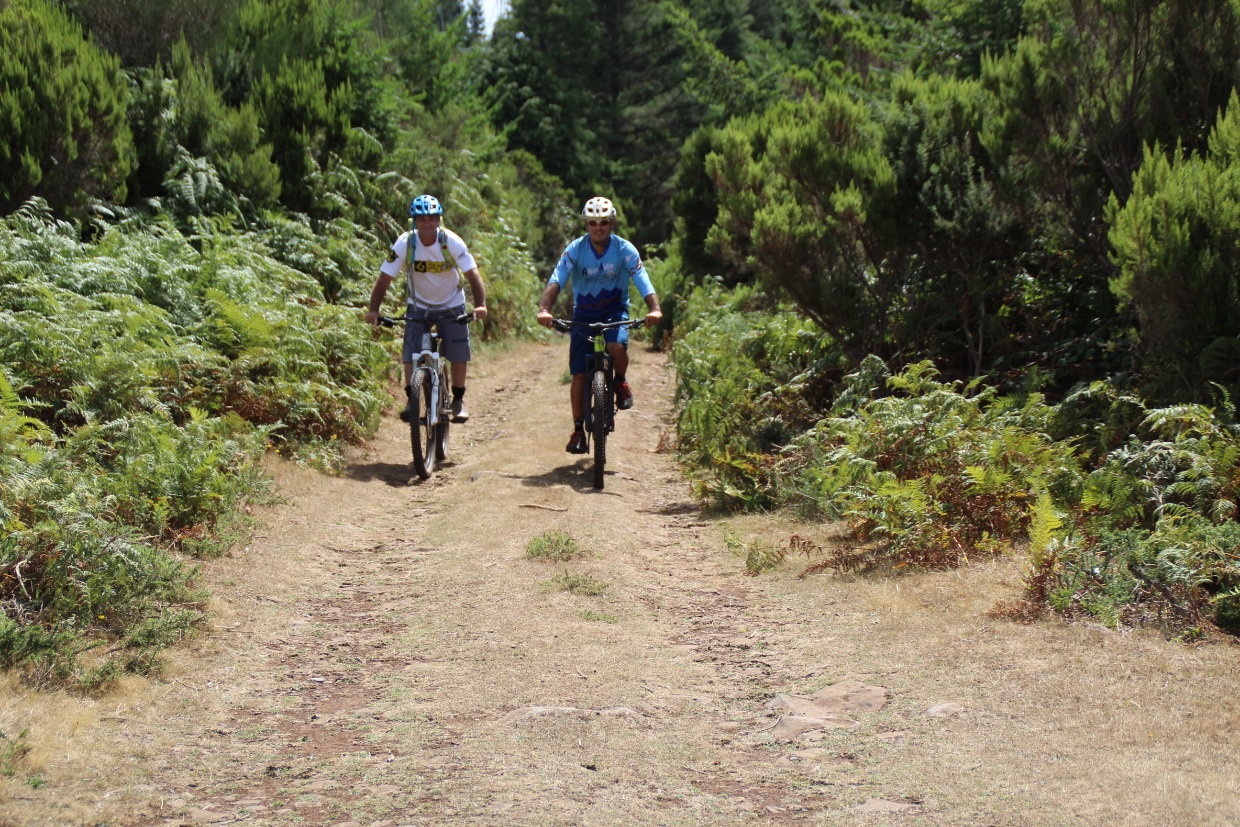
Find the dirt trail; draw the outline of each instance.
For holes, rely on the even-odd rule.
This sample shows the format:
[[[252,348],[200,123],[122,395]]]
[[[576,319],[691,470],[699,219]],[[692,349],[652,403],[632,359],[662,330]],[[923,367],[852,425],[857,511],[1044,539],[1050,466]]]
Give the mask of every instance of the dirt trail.
[[[1014,562],[894,578],[798,577],[795,561],[758,578],[744,577],[744,560],[727,552],[726,534],[777,546],[793,534],[827,543],[827,529],[760,516],[726,520],[701,514],[669,453],[672,381],[663,356],[635,347],[631,375],[638,406],[620,415],[605,492],[590,489],[590,460],[563,453],[568,430],[565,346],[525,345],[485,354],[471,369],[469,425],[453,428],[454,465],[425,484],[412,477],[405,427],[389,416],[377,440],[336,479],[278,463],[272,467],[288,503],[263,514],[265,526],[251,546],[202,567],[213,597],[211,632],[175,653],[165,681],[132,681],[94,702],[0,685],[0,731],[27,733],[35,776],[0,777],[0,825],[567,825],[1239,825],[1237,647],[1215,644],[1191,649],[1150,636],[1054,623],[1023,626],[986,617],[997,599],[1013,596],[1019,576]],[[588,553],[566,564],[528,560],[529,540],[551,531],[569,532]],[[852,690],[841,706],[806,706],[812,694],[833,686]],[[567,582],[606,587],[594,596],[566,591]],[[777,696],[794,709],[769,709]]]

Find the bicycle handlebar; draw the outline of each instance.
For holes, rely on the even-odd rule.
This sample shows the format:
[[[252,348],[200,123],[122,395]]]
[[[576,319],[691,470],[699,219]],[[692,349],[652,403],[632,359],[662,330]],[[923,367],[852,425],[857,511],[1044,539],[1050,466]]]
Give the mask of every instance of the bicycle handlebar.
[[[474,314],[472,310],[459,315],[448,314],[436,316],[418,317],[392,317],[380,316],[378,321],[382,326],[390,328],[397,324],[406,324],[412,322],[432,323],[447,320],[459,323],[466,323],[474,320]]]
[[[583,322],[567,319],[552,319],[552,327],[561,332],[569,332],[571,327],[581,327],[597,332],[601,332],[608,329],[627,327],[636,327],[645,324],[645,316],[634,319],[628,319],[611,322]]]

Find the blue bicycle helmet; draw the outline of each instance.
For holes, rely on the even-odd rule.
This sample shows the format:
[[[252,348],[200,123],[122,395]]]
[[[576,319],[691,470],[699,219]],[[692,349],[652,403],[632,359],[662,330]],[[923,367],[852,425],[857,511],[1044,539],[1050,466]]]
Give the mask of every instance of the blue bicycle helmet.
[[[440,203],[435,197],[428,195],[419,195],[412,201],[409,211],[410,217],[423,216],[443,216],[443,209]]]

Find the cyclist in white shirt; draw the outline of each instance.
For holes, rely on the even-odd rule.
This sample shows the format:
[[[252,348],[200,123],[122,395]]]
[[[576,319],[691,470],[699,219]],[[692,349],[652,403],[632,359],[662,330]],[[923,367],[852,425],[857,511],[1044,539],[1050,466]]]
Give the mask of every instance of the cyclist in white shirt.
[[[415,320],[433,316],[458,315],[465,313],[465,297],[462,280],[468,281],[474,303],[474,319],[485,320],[487,316],[485,287],[477,265],[461,237],[441,226],[443,208],[437,199],[429,195],[419,195],[413,200],[409,211],[415,227],[400,236],[392,245],[372,290],[366,321],[372,325],[378,325],[381,306],[390,284],[403,270],[408,269],[407,317],[415,321],[406,322],[403,351],[404,380],[407,395],[412,377],[413,362],[426,325]],[[466,422],[469,417],[463,402],[466,386],[467,364],[471,356],[468,324],[447,320],[436,323],[441,336],[440,353],[451,365],[453,422]],[[400,416],[407,422],[410,408],[407,404]]]

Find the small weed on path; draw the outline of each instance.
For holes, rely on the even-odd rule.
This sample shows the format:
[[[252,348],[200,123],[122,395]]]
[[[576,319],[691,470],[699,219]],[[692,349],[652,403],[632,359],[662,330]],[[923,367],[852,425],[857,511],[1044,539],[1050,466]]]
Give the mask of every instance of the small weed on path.
[[[526,552],[528,558],[535,560],[544,560],[558,562],[565,562],[582,555],[582,551],[574,538],[566,532],[558,531],[551,531],[534,538],[529,542]]]
[[[597,596],[603,594],[607,588],[607,584],[588,574],[575,574],[566,570],[562,573],[555,575],[550,582],[551,587],[582,596]]]
[[[14,737],[10,737],[4,732],[0,730],[0,775],[10,777],[17,775],[19,764],[31,748],[26,742],[27,731],[20,732]]]

